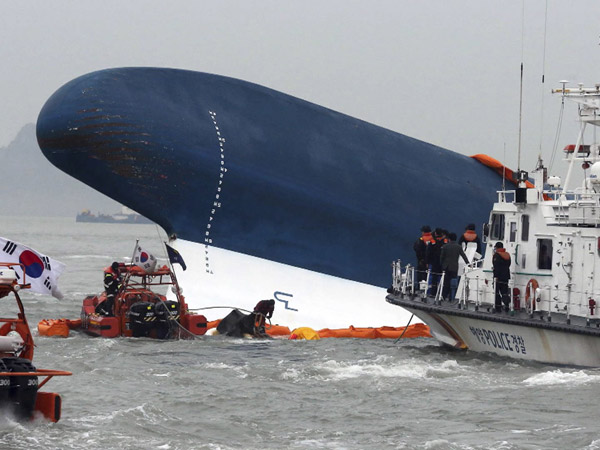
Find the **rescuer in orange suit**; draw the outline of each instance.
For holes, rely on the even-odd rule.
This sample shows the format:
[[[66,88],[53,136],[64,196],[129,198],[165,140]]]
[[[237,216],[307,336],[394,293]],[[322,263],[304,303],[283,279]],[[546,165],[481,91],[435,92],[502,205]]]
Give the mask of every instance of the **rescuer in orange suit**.
[[[107,316],[114,316],[114,303],[115,297],[119,290],[122,282],[119,269],[119,262],[114,262],[104,270],[104,286],[106,294],[106,300],[98,304],[96,308],[97,313]]]

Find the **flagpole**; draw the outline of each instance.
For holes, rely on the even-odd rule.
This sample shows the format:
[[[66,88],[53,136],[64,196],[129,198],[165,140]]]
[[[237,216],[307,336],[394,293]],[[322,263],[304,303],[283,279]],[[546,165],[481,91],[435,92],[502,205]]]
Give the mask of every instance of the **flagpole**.
[[[165,244],[165,251],[167,251],[167,260],[169,267],[174,283],[175,287],[176,285],[176,290],[175,294],[179,303],[182,304],[181,294],[180,293],[180,289],[175,272],[174,265],[172,264],[168,255],[167,247],[166,247],[168,244],[164,241],[162,242]]]
[[[135,256],[136,251],[139,243],[139,239],[136,239],[136,241],[131,259],[130,267],[127,271],[126,269],[126,274],[123,281],[122,286],[123,287],[127,285],[129,279],[131,274],[131,270],[129,270],[133,267],[133,263]]]
[[[136,241],[132,255],[131,262],[132,267],[133,265],[133,259],[134,261],[136,251],[138,247],[139,241],[139,239],[136,239]]]

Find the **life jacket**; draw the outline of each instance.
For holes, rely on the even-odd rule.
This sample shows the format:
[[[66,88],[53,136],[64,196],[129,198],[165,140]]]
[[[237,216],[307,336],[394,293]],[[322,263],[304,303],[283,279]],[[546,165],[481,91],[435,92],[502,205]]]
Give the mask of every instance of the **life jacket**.
[[[120,275],[114,271],[111,266],[109,266],[105,268],[104,271],[105,277],[108,273],[109,274],[112,276],[117,277]]]
[[[476,232],[473,230],[466,230],[463,235],[464,240],[467,242],[472,242],[476,241],[477,237],[478,237]]]
[[[434,241],[434,239],[431,232],[423,232],[421,237],[419,238],[426,244],[433,243]]]
[[[113,270],[111,266],[104,268],[104,278],[103,282],[105,290],[109,293],[109,292],[114,293],[118,290],[121,280],[120,274]]]
[[[506,253],[506,249],[502,248],[497,248],[496,251],[497,254],[503,259],[507,261],[510,261],[510,255],[507,251]]]
[[[105,281],[120,280],[120,275],[119,271],[114,271],[111,266],[109,266],[104,269],[104,279]]]

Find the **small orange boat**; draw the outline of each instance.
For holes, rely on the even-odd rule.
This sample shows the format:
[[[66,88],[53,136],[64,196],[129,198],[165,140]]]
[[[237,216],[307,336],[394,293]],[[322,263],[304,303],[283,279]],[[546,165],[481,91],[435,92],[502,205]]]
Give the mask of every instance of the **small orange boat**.
[[[39,414],[55,423],[60,419],[62,403],[60,394],[40,391],[43,386],[54,376],[70,376],[71,372],[54,370],[38,369],[32,364],[34,349],[34,341],[25,314],[23,305],[18,293],[22,289],[31,287],[26,282],[26,272],[23,264],[11,263],[0,263],[0,301],[5,302],[12,296],[16,303],[19,311],[16,318],[0,318],[0,406],[5,407],[18,419],[24,420],[31,419]],[[14,268],[21,265],[22,279],[19,284]],[[40,384],[38,380],[40,376],[46,377]]]
[[[82,323],[81,319],[74,320],[64,319],[42,319],[38,324],[38,333],[42,336],[53,336],[68,337],[70,330],[80,328]]]
[[[109,338],[120,337],[148,337],[162,339],[192,338],[206,333],[207,323],[205,316],[189,311],[174,274],[168,267],[164,266],[149,272],[135,265],[126,265],[121,263],[118,270],[123,277],[122,286],[115,297],[113,315],[102,315],[96,312],[100,304],[107,300],[106,292],[96,295],[89,295],[82,302],[80,329],[90,335]],[[153,290],[161,287],[171,289],[175,294],[175,300],[170,300]],[[77,326],[76,321],[70,321],[73,327]],[[64,325],[56,325],[64,330]]]

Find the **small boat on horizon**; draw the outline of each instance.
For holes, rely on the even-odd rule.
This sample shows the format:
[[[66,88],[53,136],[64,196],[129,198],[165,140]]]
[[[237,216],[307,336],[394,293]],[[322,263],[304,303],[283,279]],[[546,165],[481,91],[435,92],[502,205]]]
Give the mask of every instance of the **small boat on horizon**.
[[[98,213],[97,215],[92,213],[89,209],[82,210],[76,217],[76,222],[89,223],[103,223],[136,224],[153,224],[153,222],[145,217],[126,207],[122,207],[121,213],[110,214]]]
[[[580,131],[575,144],[567,145],[564,149],[568,170],[564,183],[557,177],[547,177],[547,170],[540,159],[534,173],[534,186],[527,186],[528,174],[524,172],[517,173],[518,187],[514,190],[501,190],[484,227],[485,257],[467,266],[458,286],[455,300],[443,300],[441,287],[446,273],[435,274],[428,270],[426,281],[417,282],[414,266],[397,261],[393,265],[393,283],[385,300],[411,312],[430,327],[432,335],[445,345],[456,348],[545,363],[600,368],[600,277],[595,272],[600,269],[600,146],[594,133],[589,145],[585,133],[587,125],[600,126],[600,86],[567,88],[564,81],[562,88],[552,91],[577,104]],[[439,275],[443,278],[436,291],[429,292],[429,278]],[[510,276],[508,280],[497,268],[510,260]],[[575,169],[582,168],[583,183],[574,187]],[[494,250],[505,257],[494,256]]]

